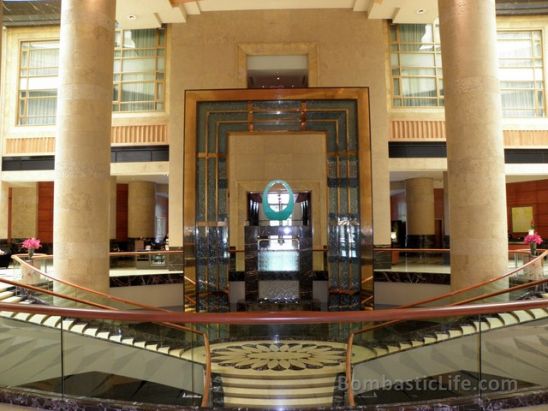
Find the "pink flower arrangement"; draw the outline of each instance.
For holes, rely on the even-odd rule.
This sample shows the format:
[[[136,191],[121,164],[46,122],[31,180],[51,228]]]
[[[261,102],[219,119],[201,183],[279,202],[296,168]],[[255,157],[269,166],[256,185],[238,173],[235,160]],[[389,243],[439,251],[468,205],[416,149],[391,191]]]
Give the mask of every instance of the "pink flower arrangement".
[[[528,234],[524,239],[524,243],[526,244],[535,243],[538,245],[540,245],[543,241],[542,237],[535,232],[534,234]]]
[[[22,245],[22,249],[23,248],[28,250],[29,257],[32,258],[35,249],[37,249],[41,248],[41,244],[40,240],[33,237],[27,239],[23,241]]]

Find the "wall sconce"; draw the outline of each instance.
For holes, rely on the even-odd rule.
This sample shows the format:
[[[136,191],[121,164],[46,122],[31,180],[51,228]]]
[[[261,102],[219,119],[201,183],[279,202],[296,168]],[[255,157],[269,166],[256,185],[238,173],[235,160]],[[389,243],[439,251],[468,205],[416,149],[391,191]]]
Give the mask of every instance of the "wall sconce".
[[[397,233],[393,231],[392,231],[390,235],[391,240],[394,242],[397,240]]]

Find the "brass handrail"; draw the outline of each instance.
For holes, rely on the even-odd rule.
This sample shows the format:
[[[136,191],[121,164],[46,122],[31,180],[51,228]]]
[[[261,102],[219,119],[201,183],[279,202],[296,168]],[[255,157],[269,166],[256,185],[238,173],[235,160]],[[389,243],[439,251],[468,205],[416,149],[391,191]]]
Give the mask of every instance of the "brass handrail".
[[[110,252],[109,257],[124,256],[151,255],[178,254],[182,254],[183,252],[179,250],[159,250],[155,251],[117,252]],[[82,286],[67,282],[66,280],[59,279],[53,275],[46,274],[45,272],[39,271],[36,267],[32,266],[32,270],[37,272],[42,275],[55,281],[56,281],[79,288],[84,289]],[[49,260],[53,259],[53,255],[47,254],[34,254],[33,260]],[[111,300],[139,306],[140,304],[136,302],[123,299],[109,295]],[[196,286],[196,282],[183,274],[183,281],[187,281]],[[185,294],[184,298],[192,304],[196,305],[195,300]],[[27,254],[15,254],[11,257],[16,257],[27,256]],[[155,307],[143,305],[139,308],[147,308],[152,309]],[[92,292],[96,291],[92,289],[85,289],[85,291]],[[13,260],[20,262],[20,258],[19,258]]]
[[[434,297],[416,302],[400,306],[397,308],[411,308],[420,305],[426,304],[457,295],[474,289],[479,288],[505,278],[513,275],[527,267],[534,264],[541,259],[548,256],[548,250],[544,250],[542,254],[531,260],[525,264],[506,273],[500,276],[489,279],[479,283],[475,284]]]
[[[23,266],[43,276],[52,280],[75,288],[93,294],[100,296],[112,301],[121,302],[128,305],[153,311],[168,312],[172,311],[157,307],[139,303],[110,295],[96,290],[81,286],[66,280],[62,280],[47,274],[20,258],[20,255],[12,255],[12,259],[16,261]],[[209,348],[209,340],[206,333],[176,324],[171,324],[167,321],[162,324],[181,331],[194,333],[200,335],[204,338],[204,346],[207,347],[205,353],[206,363],[204,379],[204,394],[202,398],[202,406],[208,406],[209,398],[209,392],[211,384],[211,364]],[[29,289],[33,291],[39,292],[85,304],[108,310],[121,311],[117,308],[103,305],[74,297],[70,297],[37,287],[16,282],[2,278],[0,281],[14,285],[21,288]]]
[[[407,320],[408,319],[404,317],[397,319],[393,319],[374,326],[366,327],[356,331],[351,331],[348,338],[347,343],[345,374],[346,382],[352,381],[352,353],[354,338],[355,335],[379,329]],[[548,278],[530,282],[518,285],[510,288],[489,293],[451,304],[443,307],[429,308],[424,308],[427,310],[438,310],[441,308],[448,308],[470,306],[469,304],[472,302],[508,293],[526,288],[529,288],[548,283]],[[352,384],[348,382],[347,386],[347,390],[348,406],[355,406]],[[400,310],[403,312],[409,310],[418,310],[415,308],[403,308],[399,307],[391,310]],[[548,299],[539,299],[537,300],[528,300],[531,301],[544,301],[548,307]],[[513,304],[516,302],[511,303],[502,303],[502,305]],[[483,304],[471,305],[474,306],[480,306]],[[463,314],[466,315],[472,315],[477,313],[472,313],[470,314]],[[378,310],[382,311],[386,310]],[[434,318],[438,317],[430,317]]]
[[[29,269],[53,281],[70,286],[89,293],[98,295],[106,299],[113,301],[122,303],[140,308],[152,310],[169,311],[165,309],[129,300],[98,291],[72,282],[67,280],[58,278],[51,274],[49,274],[30,264],[19,257],[25,254],[16,254],[12,255],[12,259]]]
[[[134,311],[91,309],[81,309],[28,304],[8,303],[0,303],[0,311],[5,311],[46,314],[89,319],[99,319],[164,323],[218,324],[251,325],[278,324],[317,324],[371,322],[388,321],[397,319],[412,320],[486,314],[548,307],[548,299],[534,299],[521,301],[428,308],[393,309],[366,311],[331,311],[323,312],[319,311],[233,312],[188,313],[151,311]],[[194,330],[197,334],[201,332]]]

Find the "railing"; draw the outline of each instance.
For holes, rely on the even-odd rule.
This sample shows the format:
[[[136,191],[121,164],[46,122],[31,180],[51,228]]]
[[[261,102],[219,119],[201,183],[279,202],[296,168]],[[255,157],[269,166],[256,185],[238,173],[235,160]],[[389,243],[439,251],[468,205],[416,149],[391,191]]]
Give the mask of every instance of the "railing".
[[[416,321],[427,319],[452,319],[457,316],[461,318],[475,316],[541,308],[548,308],[548,300],[532,300],[506,303],[470,305],[462,306],[433,308],[395,309],[362,312],[261,312],[239,313],[178,313],[159,311],[122,311],[95,309],[82,309],[55,307],[40,305],[28,305],[0,303],[0,312],[10,312],[39,314],[53,318],[58,315],[61,319],[61,323],[65,319],[77,319],[95,323],[101,320],[101,324],[117,325],[139,323],[198,324],[260,325],[285,324],[337,324],[342,323],[355,324],[370,322],[401,320]],[[44,357],[53,350],[52,345],[59,350],[54,359],[60,358],[61,367],[75,368],[77,358],[81,360],[91,352],[99,352],[100,347],[94,350],[84,345],[61,327],[59,338],[53,336],[60,330],[52,330],[49,334],[39,329],[36,335],[30,335],[29,327],[25,326],[26,335],[37,340],[39,345],[40,339],[46,340],[49,348],[38,351]],[[10,379],[10,373],[6,370],[1,373],[6,381]],[[79,357],[74,357],[73,351],[78,346]],[[13,358],[5,368],[13,369]],[[352,405],[353,397],[349,394],[348,401]],[[352,351],[351,341],[347,351]],[[346,384],[350,387],[351,376]],[[204,399],[202,406],[207,406]],[[207,345],[204,350],[210,350]],[[101,361],[97,357],[94,361]],[[10,332],[15,332],[13,327]],[[125,361],[129,361],[127,355]]]
[[[462,317],[497,312],[493,307],[498,307],[498,312],[527,309],[547,306],[546,301],[539,301],[499,304],[480,304],[476,306],[432,308],[433,305],[452,305],[491,302],[493,298],[508,295],[508,300],[516,298],[516,294],[522,294],[526,291],[534,291],[547,284],[545,279],[522,284],[508,288],[506,281],[511,277],[520,277],[519,274],[531,268],[548,256],[548,251],[544,251],[540,256],[521,267],[496,278],[437,297],[392,309],[369,312],[337,312],[329,313],[307,312],[293,313],[289,312],[273,313],[211,313],[195,315],[189,314],[180,316],[177,321],[168,320],[168,325],[173,326],[177,322],[203,324],[260,325],[269,324],[335,324],[344,323],[358,326],[365,322],[388,321],[382,324],[363,328],[353,332],[348,336],[346,366],[347,381],[352,381],[352,367],[350,359],[353,349],[355,335],[381,330],[405,320],[435,319],[455,315]],[[55,293],[47,288],[26,286],[22,286],[31,292],[46,295],[54,301],[65,301],[65,305],[86,306],[115,310],[142,309],[147,310],[146,314],[151,315],[150,321],[161,321],[162,315],[174,315],[172,312],[115,297],[65,281],[57,279],[32,266],[17,256],[13,256],[15,260],[24,267],[64,286],[62,291],[68,291],[68,295]],[[206,401],[210,383],[211,367],[209,356],[209,341],[204,333],[189,329],[184,332],[195,332],[203,336],[206,356],[207,370],[204,385],[204,394]],[[19,306],[10,311],[35,312],[36,306]],[[506,286],[498,290],[485,292],[488,286],[502,284]],[[353,401],[352,386],[348,385],[348,402]],[[82,311],[80,318],[89,318],[87,312]],[[10,285],[22,287],[14,282],[6,281]],[[422,306],[422,308],[409,310],[409,307]],[[451,308],[458,311],[444,311]],[[0,303],[0,309],[4,309],[4,305]],[[457,310],[462,307],[464,311]]]
[[[498,277],[437,297],[399,307],[395,309],[405,311],[414,307],[427,307],[431,310],[439,310],[439,308],[431,308],[433,304],[439,305],[444,303],[446,308],[473,304],[484,304],[501,297],[507,301],[526,297],[537,294],[544,296],[548,289],[548,281],[543,272],[535,274],[539,279],[514,286],[510,288],[506,287],[479,295],[476,294],[487,286],[491,286],[514,276],[522,271],[543,269],[541,263],[548,255],[548,249],[540,255],[534,258],[523,266]],[[353,347],[357,336],[367,334],[362,340],[363,344],[373,341],[378,345],[384,338],[387,344],[394,346],[402,342],[390,340],[388,336],[397,335],[400,340],[403,334],[394,327],[406,320],[405,315],[380,324],[370,325],[350,333],[347,342],[347,349],[345,373],[348,404],[355,407],[353,384],[348,382],[353,381],[352,366]],[[449,324],[437,324],[433,327],[414,327],[414,332],[418,332],[443,335],[444,330],[448,330]],[[480,324],[484,321],[482,317],[475,321]],[[459,301],[454,301],[455,296],[459,296]],[[481,332],[481,327],[475,331]]]
[[[89,306],[109,310],[124,310],[134,309],[162,312],[173,312],[159,307],[144,304],[117,297],[64,280],[59,279],[38,269],[25,260],[21,259],[20,255],[15,255],[11,258],[21,265],[22,269],[36,274],[50,281],[40,281],[39,279],[35,285],[24,284],[7,279],[2,279],[1,282],[12,285],[21,291],[22,289],[25,297],[31,297],[39,303],[52,304],[58,306],[74,306],[78,307]],[[201,336],[204,340],[206,360],[205,367],[203,405],[208,404],[211,378],[211,364],[209,360],[209,340],[207,335],[203,332],[190,328],[168,323],[160,324],[169,327],[184,333],[192,333]],[[52,284],[54,289],[58,288],[62,290],[62,294],[56,292],[51,290]],[[45,255],[40,257],[45,260]]]
[[[152,263],[152,267],[166,268],[166,259],[171,255],[182,255],[182,251],[170,251],[158,250],[156,251],[120,252],[113,252],[109,253],[111,261],[111,268],[133,269],[138,271],[139,259],[145,259],[144,264],[158,257],[163,261],[161,265]],[[35,254],[32,259],[32,266],[28,262],[26,258],[26,254],[17,254],[12,256],[13,261],[21,265],[23,275],[32,277],[34,272],[33,282],[39,282],[39,277],[43,277],[56,282],[65,284],[72,287],[77,285],[58,278],[53,274],[48,273],[48,262],[53,261],[53,255],[43,254]],[[183,294],[184,306],[187,311],[196,311],[196,302],[193,297],[195,292],[195,281],[182,273],[182,278],[184,283]],[[114,301],[125,304],[129,301],[105,294],[102,297],[107,297],[112,301]],[[150,308],[152,305],[144,305],[139,308]],[[89,292],[95,293],[95,290],[82,288]],[[73,290],[81,290],[80,285]],[[27,264],[20,264],[24,260]],[[134,301],[129,303],[136,304]]]

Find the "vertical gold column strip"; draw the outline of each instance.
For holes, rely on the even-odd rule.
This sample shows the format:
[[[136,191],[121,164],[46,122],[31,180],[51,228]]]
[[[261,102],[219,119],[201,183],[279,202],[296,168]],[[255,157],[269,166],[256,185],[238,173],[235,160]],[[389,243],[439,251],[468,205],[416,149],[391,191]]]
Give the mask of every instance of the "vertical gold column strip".
[[[369,112],[369,96],[367,90],[361,89],[357,90],[358,96],[358,105],[357,109],[359,137],[359,161],[360,223],[362,243],[360,253],[362,261],[361,264],[361,281],[373,275],[372,255],[373,237],[372,195],[372,171],[371,148],[370,123]],[[362,283],[362,289],[366,289],[370,288],[368,283]],[[364,265],[364,259],[368,263]]]
[[[184,160],[183,189],[183,239],[184,261],[184,271],[186,276],[197,280],[196,275],[196,268],[192,261],[195,256],[195,245],[196,197],[195,180],[196,182],[196,164],[197,132],[196,128],[197,120],[197,100],[198,96],[195,92],[187,91],[185,103],[184,150],[183,156]],[[196,287],[196,292],[198,291],[198,287]]]
[[[349,145],[350,141],[349,118],[349,111],[347,110],[345,111],[346,133],[345,137],[346,139],[346,151],[345,155],[346,177],[346,194],[347,202],[346,200],[347,207],[346,214],[349,215],[350,213],[350,202],[351,198],[350,193],[351,188],[349,184],[350,180],[350,149]],[[351,271],[352,264],[350,259],[347,259],[348,284],[349,290],[352,285],[352,269]],[[347,226],[348,234],[350,234],[352,230],[351,225]],[[357,112],[356,114],[356,122],[357,120]],[[350,244],[349,242],[346,244]]]
[[[217,223],[219,222],[219,205],[220,201],[219,192],[219,164],[220,158],[219,154],[220,144],[219,142],[220,138],[220,130],[217,124],[215,135],[215,152],[216,156],[214,157],[215,171],[215,219]],[[222,272],[221,274],[220,263],[221,252],[220,247],[216,247],[216,257],[217,261],[216,268],[216,284],[220,291],[221,278]],[[218,223],[215,227],[217,237],[219,235],[218,231],[221,229]]]

